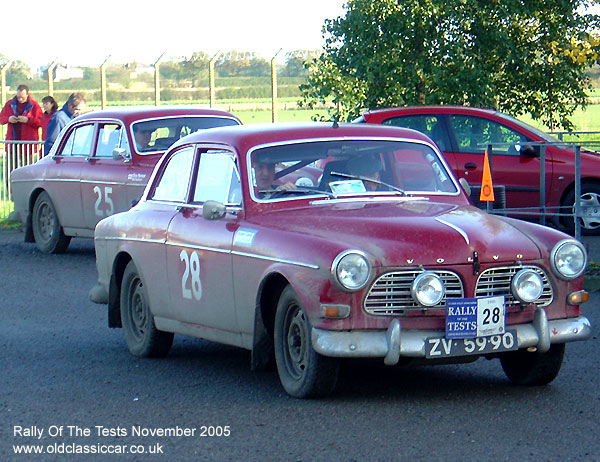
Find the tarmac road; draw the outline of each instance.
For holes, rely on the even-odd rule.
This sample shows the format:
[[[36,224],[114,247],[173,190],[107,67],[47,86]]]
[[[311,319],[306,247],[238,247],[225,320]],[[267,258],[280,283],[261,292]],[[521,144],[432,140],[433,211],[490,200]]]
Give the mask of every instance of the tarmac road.
[[[387,368],[379,364],[345,364],[335,394],[326,400],[296,400],[286,396],[274,372],[251,373],[248,351],[178,336],[168,358],[157,360],[133,358],[127,351],[121,330],[107,329],[105,306],[90,303],[87,296],[96,279],[92,240],[74,239],[67,255],[43,255],[31,244],[24,244],[21,232],[0,231],[0,461],[221,461],[583,461],[600,461],[600,390],[598,386],[600,355],[598,337],[600,294],[594,294],[583,310],[593,323],[594,339],[568,345],[562,372],[550,386],[527,388],[510,385],[497,360],[450,366]],[[15,454],[15,450],[35,447],[45,452],[37,455]],[[143,450],[163,455],[131,454]]]

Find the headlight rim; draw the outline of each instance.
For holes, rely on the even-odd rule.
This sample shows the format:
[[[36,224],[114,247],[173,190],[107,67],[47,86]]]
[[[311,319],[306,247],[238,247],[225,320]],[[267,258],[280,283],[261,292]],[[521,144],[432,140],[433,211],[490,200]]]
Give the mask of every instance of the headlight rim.
[[[434,307],[438,305],[443,301],[446,294],[446,290],[444,282],[440,276],[436,273],[432,271],[425,271],[416,276],[411,285],[411,296],[415,302],[424,307],[429,308]],[[431,275],[439,280],[442,288],[441,293],[439,300],[435,303],[431,304],[427,304],[422,302],[417,295],[417,291],[416,286],[419,280]]]
[[[527,304],[534,303],[542,297],[544,290],[544,281],[542,277],[538,272],[531,268],[524,268],[520,270],[512,277],[510,286],[512,295],[521,303]],[[530,273],[535,275],[539,280],[539,285],[540,289],[539,294],[535,299],[530,300],[526,300],[520,296],[517,289],[516,284],[521,275],[526,273]]]
[[[335,258],[332,263],[330,270],[333,279],[337,286],[346,292],[356,292],[365,288],[372,277],[373,271],[373,267],[366,253],[357,249],[349,249],[339,253]],[[360,286],[354,287],[346,287],[338,276],[338,269],[340,264],[344,258],[351,254],[355,254],[364,259],[368,269],[367,275],[364,281]]]
[[[555,244],[551,251],[550,256],[550,263],[553,273],[560,279],[566,281],[570,281],[576,279],[582,275],[585,271],[587,264],[587,253],[582,243],[576,240],[571,238],[567,238],[560,241]],[[582,251],[584,263],[580,271],[575,275],[566,275],[560,272],[556,263],[556,258],[559,251],[567,244],[573,244]]]

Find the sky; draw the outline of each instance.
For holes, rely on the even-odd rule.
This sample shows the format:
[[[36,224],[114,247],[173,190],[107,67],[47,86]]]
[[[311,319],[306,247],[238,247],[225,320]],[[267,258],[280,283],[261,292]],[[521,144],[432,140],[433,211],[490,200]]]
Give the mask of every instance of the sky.
[[[282,47],[281,57],[288,51],[300,49],[320,49],[324,43],[321,30],[325,20],[343,15],[345,0],[166,0],[103,0],[95,2],[76,0],[28,0],[25,6],[14,7],[12,19],[10,8],[4,8],[0,53],[9,59],[25,61],[34,71],[41,66],[46,66],[55,59],[71,66],[100,66],[109,56],[112,63],[136,62],[152,65],[165,51],[164,60],[170,57],[189,56],[196,51],[202,51],[212,56],[218,51],[238,50],[256,53],[270,60]]]

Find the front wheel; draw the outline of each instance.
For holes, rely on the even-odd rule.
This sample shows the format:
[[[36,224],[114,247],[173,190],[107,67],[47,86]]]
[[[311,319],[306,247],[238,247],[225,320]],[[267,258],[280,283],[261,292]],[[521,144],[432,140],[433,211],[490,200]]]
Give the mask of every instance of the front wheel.
[[[580,211],[582,215],[580,219],[582,235],[600,235],[600,185],[592,184],[581,184],[581,205],[587,208]],[[567,210],[574,216],[575,193],[573,189],[565,198],[563,205],[563,210]],[[572,235],[574,231],[574,221],[572,217],[562,217],[563,224]]]
[[[54,253],[61,253],[65,252],[70,242],[71,237],[65,235],[60,224],[55,208],[48,194],[44,191],[37,196],[34,206],[32,217],[32,226],[34,238],[37,246],[41,252],[49,254]]]
[[[141,357],[161,357],[167,354],[173,342],[173,333],[161,331],[156,328],[152,314],[149,308],[147,292],[144,284],[134,263],[130,261],[125,270],[121,284],[120,303],[122,327],[128,348],[133,355]]]
[[[276,364],[281,383],[288,394],[298,398],[309,398],[322,397],[331,393],[335,387],[339,371],[339,362],[335,359],[320,355],[313,349],[311,341],[311,328],[305,312],[292,288],[289,286],[284,289],[278,303],[275,320],[274,339]]]
[[[535,352],[530,352],[524,349],[506,353],[500,356],[501,365],[508,378],[514,383],[520,385],[546,385],[553,381],[557,376],[562,365],[565,348],[565,343],[560,344],[552,344],[549,350],[545,353]]]

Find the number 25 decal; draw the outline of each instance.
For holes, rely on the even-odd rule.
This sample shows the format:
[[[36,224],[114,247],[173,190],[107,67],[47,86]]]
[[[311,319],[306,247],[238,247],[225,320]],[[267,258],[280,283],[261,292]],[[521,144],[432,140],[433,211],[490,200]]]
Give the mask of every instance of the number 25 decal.
[[[195,300],[200,300],[202,293],[202,287],[200,277],[200,261],[197,252],[192,252],[188,257],[188,253],[183,249],[180,253],[180,259],[185,265],[185,269],[181,281],[182,293],[183,299],[192,299],[192,295]],[[188,288],[188,280],[190,280],[190,288]]]
[[[94,207],[96,216],[112,215],[114,212],[114,204],[110,196],[112,193],[112,187],[108,186],[104,187],[104,201],[108,207],[108,210],[104,211],[99,208],[102,203],[103,196],[101,188],[98,186],[94,186],[93,191],[97,196]]]

